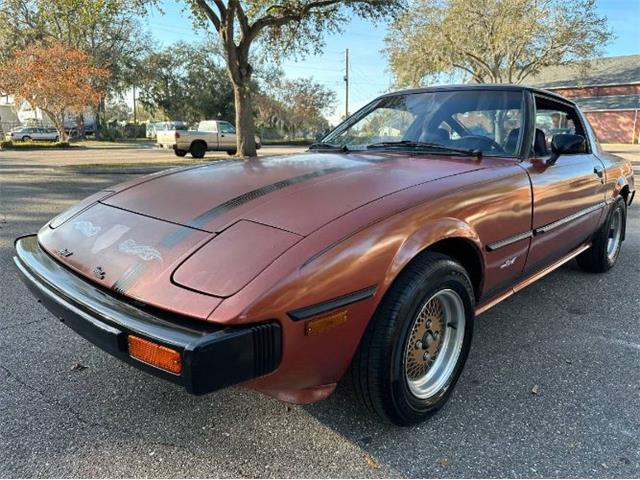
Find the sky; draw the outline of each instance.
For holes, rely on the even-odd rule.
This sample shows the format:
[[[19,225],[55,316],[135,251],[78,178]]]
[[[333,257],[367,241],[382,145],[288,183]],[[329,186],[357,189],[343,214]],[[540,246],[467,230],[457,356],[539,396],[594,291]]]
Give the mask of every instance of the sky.
[[[345,88],[344,84],[345,66],[345,50],[349,48],[350,66],[350,91],[349,111],[352,113],[382,93],[389,90],[392,84],[392,80],[383,51],[387,26],[383,24],[374,24],[355,17],[346,27],[341,35],[327,36],[325,49],[321,55],[311,56],[299,61],[285,60],[282,66],[286,76],[291,78],[306,77],[313,77],[314,81],[334,90],[337,94],[338,101],[336,111],[328,119],[335,124],[345,110]],[[606,16],[616,37],[604,50],[604,56],[640,54],[640,0],[598,0],[597,5],[599,13]],[[178,41],[196,42],[202,39],[202,33],[194,29],[188,11],[180,0],[163,0],[160,9],[154,9],[146,21],[149,29],[158,43],[163,46],[168,46]]]

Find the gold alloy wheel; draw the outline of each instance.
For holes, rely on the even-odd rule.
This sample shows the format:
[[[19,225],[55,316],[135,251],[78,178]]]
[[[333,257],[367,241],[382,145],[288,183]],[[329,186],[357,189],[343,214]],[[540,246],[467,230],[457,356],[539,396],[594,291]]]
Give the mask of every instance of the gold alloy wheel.
[[[405,349],[405,377],[410,390],[417,397],[423,399],[431,397],[440,391],[452,375],[460,355],[465,331],[465,316],[464,305],[459,295],[451,289],[445,289],[436,293],[423,305],[415,319]]]

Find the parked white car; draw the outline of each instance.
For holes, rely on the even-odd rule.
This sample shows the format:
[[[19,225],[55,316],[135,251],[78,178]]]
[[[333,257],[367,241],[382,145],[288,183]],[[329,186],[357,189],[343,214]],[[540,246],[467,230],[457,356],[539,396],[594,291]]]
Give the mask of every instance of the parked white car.
[[[20,140],[25,141],[36,140],[55,141],[59,140],[59,133],[55,128],[39,127],[20,127],[13,130],[6,135],[7,140]]]
[[[214,120],[200,121],[195,128],[187,130],[166,130],[157,132],[157,144],[159,147],[173,150],[177,156],[182,157],[189,153],[195,158],[201,158],[205,156],[206,151],[225,151],[232,156],[237,152],[236,139],[236,129],[232,124],[226,121]],[[256,135],[255,139],[257,148],[261,148],[261,140]]]

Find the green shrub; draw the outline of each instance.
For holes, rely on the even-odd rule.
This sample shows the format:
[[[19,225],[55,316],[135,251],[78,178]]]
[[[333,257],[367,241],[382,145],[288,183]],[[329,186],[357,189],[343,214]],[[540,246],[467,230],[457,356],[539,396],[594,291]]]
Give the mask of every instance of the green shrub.
[[[99,129],[99,139],[107,141],[118,141],[124,139],[146,138],[146,125],[142,124],[128,124],[121,126],[115,124],[108,126],[104,126]]]
[[[48,149],[52,148],[56,149],[65,148],[69,148],[70,146],[69,142],[65,142],[57,141],[59,142],[45,141],[2,141],[0,144],[0,149]]]
[[[142,124],[126,124],[124,127],[124,136],[131,139],[140,138],[146,138],[146,125]]]
[[[123,138],[123,133],[119,128],[115,127],[109,127],[105,126],[100,128],[99,133],[100,139],[108,141],[116,141]]]

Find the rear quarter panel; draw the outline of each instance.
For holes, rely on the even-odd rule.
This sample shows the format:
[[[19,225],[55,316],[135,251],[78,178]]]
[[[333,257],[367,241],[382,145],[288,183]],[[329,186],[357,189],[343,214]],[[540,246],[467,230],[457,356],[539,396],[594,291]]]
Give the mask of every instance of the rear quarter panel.
[[[632,193],[635,189],[633,170],[631,163],[627,160],[612,154],[604,152],[600,152],[596,155],[604,165],[606,174],[605,182],[606,186],[605,190],[607,199],[611,199],[615,198],[626,188]]]

